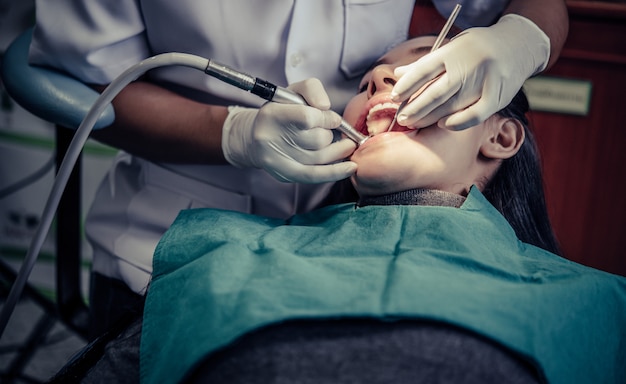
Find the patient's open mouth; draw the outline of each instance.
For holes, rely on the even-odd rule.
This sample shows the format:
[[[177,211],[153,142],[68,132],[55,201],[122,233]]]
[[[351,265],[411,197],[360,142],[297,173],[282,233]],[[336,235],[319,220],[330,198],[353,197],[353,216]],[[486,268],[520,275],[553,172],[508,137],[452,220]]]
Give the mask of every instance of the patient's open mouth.
[[[365,113],[358,120],[355,128],[365,135],[372,136],[389,131],[402,132],[411,131],[413,130],[403,126],[401,126],[396,122],[393,127],[389,129],[398,108],[398,104],[387,101],[374,105]]]
[[[377,104],[371,108],[366,118],[366,124],[369,135],[375,135],[387,131],[395,115],[398,108],[398,104],[386,102],[387,103]]]

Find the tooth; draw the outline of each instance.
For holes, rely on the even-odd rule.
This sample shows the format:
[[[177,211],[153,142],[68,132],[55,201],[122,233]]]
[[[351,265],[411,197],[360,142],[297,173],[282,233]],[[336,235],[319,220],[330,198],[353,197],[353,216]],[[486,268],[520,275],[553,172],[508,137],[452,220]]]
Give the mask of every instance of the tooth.
[[[393,115],[398,108],[397,104],[389,102],[385,102],[374,106],[369,110],[366,120],[366,124],[368,132],[371,136],[383,132],[387,130],[390,123],[392,121]],[[387,114],[376,116],[379,111],[387,111]],[[389,114],[389,116],[385,115]]]
[[[368,120],[377,112],[381,110],[390,109],[396,110],[398,109],[398,105],[396,104],[387,102],[387,103],[378,104],[374,106],[370,109],[368,114],[367,119]]]

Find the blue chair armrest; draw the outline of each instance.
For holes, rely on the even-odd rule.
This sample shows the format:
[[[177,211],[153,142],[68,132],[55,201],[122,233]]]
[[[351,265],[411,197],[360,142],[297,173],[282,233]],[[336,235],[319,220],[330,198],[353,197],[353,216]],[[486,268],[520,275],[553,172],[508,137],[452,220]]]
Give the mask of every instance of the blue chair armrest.
[[[28,64],[28,53],[33,31],[31,27],[13,41],[2,57],[2,79],[5,87],[10,96],[22,107],[36,116],[45,120],[64,127],[75,129],[79,126],[93,104],[99,96],[99,93],[80,81],[64,73],[51,69]],[[113,123],[115,117],[113,108],[110,104],[100,116],[93,128],[97,129],[105,127]]]

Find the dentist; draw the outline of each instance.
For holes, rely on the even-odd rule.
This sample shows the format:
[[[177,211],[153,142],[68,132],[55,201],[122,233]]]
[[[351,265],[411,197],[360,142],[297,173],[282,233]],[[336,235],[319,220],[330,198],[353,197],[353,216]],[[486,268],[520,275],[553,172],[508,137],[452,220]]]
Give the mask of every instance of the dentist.
[[[125,88],[114,101],[115,124],[92,134],[93,138],[121,149],[98,191],[86,221],[86,233],[93,250],[93,270],[90,294],[94,337],[108,328],[125,309],[140,305],[152,272],[152,257],[156,244],[182,208],[215,207],[282,218],[326,204],[333,182],[353,175],[357,164],[344,160],[356,149],[353,141],[335,139],[332,129],[339,125],[339,115],[357,88],[361,76],[380,55],[406,39],[416,0],[271,0],[267,1],[225,0],[142,1],[68,0],[54,2],[37,0],[36,25],[30,52],[31,62],[58,68],[101,90],[125,69],[152,55],[167,52],[183,52],[211,58],[279,85],[289,85],[304,96],[311,107],[273,104],[270,113],[258,114],[262,100],[191,69],[173,67],[154,70]],[[436,123],[457,130],[476,124],[508,103],[522,82],[556,61],[568,31],[567,11],[563,0],[462,1],[463,9],[457,20],[460,27],[483,26],[466,30],[443,49],[399,70],[404,75],[395,90],[398,102],[407,98],[415,88],[445,71],[445,75],[419,98],[408,104],[398,122],[417,127]],[[457,1],[433,1],[444,16]],[[302,81],[314,77],[320,81]]]

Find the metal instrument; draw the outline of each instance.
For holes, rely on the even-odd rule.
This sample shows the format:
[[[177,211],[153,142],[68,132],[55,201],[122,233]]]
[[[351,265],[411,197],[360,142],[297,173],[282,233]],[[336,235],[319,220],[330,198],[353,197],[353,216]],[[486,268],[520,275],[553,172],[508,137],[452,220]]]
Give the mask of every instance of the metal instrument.
[[[461,4],[457,4],[450,15],[438,36],[430,51],[431,53],[438,49],[449,32],[456,19],[461,8]],[[401,111],[405,107],[408,102],[409,98],[406,98],[399,106],[389,127],[387,131],[390,131],[395,124],[397,120],[397,118]]]
[[[273,84],[264,80],[233,69],[210,59],[204,73],[256,95],[266,100],[278,103],[308,105],[302,96],[288,89]],[[363,144],[369,137],[361,133],[355,129],[348,123],[343,118],[340,125],[337,129],[343,133],[350,139],[354,141],[359,146]]]

